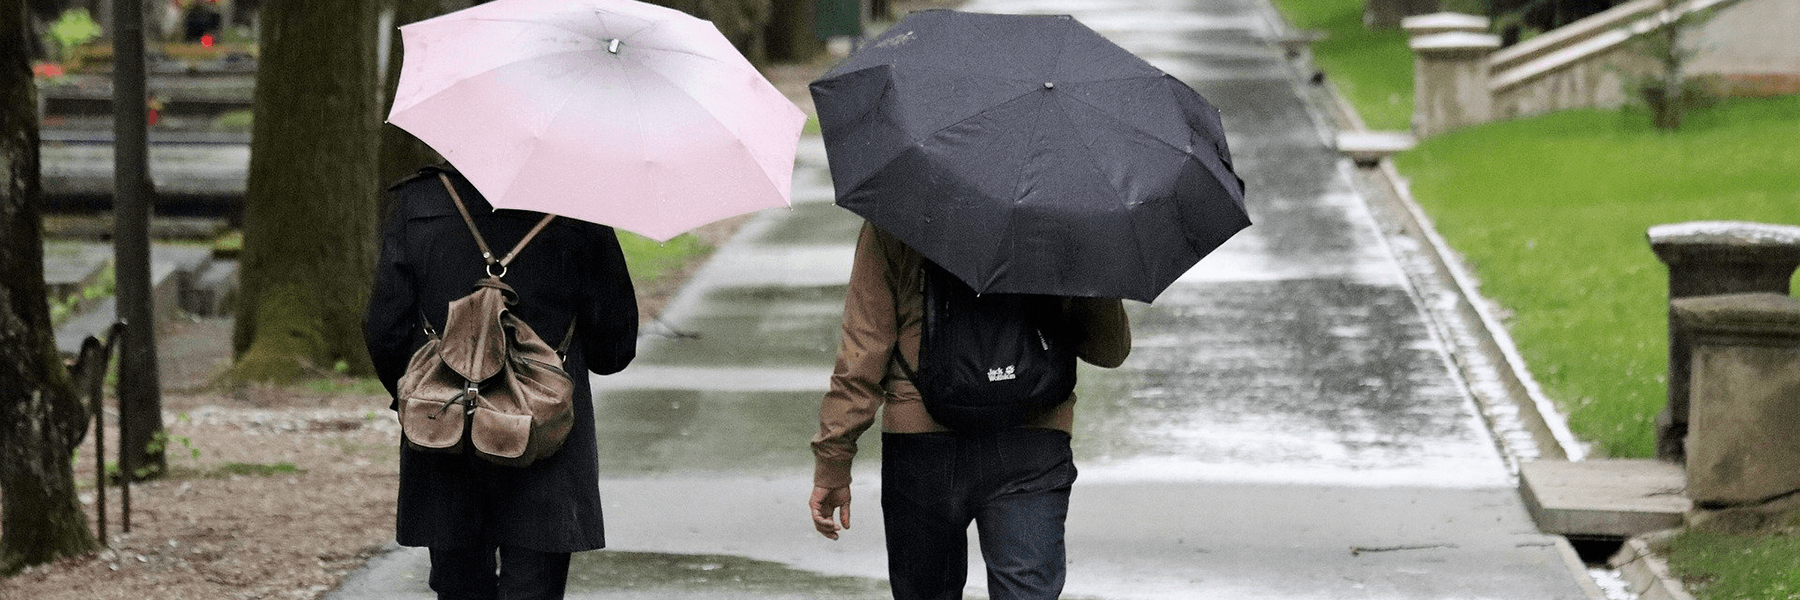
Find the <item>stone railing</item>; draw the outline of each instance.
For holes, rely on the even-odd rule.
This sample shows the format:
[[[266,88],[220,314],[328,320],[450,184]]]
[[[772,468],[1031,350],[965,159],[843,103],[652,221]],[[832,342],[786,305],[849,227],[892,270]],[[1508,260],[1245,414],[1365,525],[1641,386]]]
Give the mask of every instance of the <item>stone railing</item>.
[[[1404,21],[1415,56],[1415,134],[1426,136],[1474,124],[1572,108],[1620,106],[1631,99],[1630,80],[1656,72],[1657,61],[1632,43],[1676,20],[1676,15],[1715,10],[1713,16],[1699,20],[1688,34],[1698,52],[1689,64],[1690,75],[1793,80],[1800,86],[1800,49],[1782,29],[1800,21],[1800,4],[1791,0],[1689,0],[1666,12],[1664,0],[1635,0],[1502,50],[1497,37],[1488,36],[1486,19],[1465,15],[1434,14],[1409,17]],[[1463,24],[1457,27],[1424,26],[1426,21]]]

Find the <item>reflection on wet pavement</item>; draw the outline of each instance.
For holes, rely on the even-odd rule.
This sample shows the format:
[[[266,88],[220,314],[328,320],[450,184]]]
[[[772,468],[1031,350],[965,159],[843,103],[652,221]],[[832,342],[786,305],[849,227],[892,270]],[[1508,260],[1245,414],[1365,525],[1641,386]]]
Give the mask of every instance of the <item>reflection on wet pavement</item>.
[[[866,578],[823,575],[791,568],[783,564],[726,555],[615,551],[578,554],[570,563],[569,590],[576,593],[612,592],[625,599],[635,594],[678,594],[684,598],[730,598],[750,594],[766,598],[835,598],[848,600],[892,598],[884,581]]]

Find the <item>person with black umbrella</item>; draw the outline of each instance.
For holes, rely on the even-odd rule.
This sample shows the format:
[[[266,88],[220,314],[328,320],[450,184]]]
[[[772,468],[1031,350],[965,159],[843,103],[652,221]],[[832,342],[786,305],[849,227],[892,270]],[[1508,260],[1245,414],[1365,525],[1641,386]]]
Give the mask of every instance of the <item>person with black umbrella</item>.
[[[926,259],[894,236],[867,223],[860,234],[848,292],[837,363],[820,411],[820,429],[812,442],[816,463],[811,505],[815,528],[832,540],[851,525],[851,465],[859,435],[872,425],[880,408],[882,439],[882,504],[885,515],[890,579],[895,599],[960,598],[966,574],[966,530],[972,520],[979,530],[992,598],[1056,598],[1064,584],[1063,525],[1076,472],[1070,445],[1075,397],[1071,391],[1047,410],[1032,411],[1018,425],[984,431],[950,430],[928,411],[907,365],[930,368],[920,354],[925,308]],[[1050,313],[1081,359],[1102,367],[1119,367],[1130,351],[1129,325],[1120,299],[1029,297],[1034,309]]]
[[[1074,357],[1102,367],[1118,367],[1130,352],[1130,333],[1121,298],[1150,302],[1197,262],[1250,223],[1218,111],[1192,89],[1067,16],[1001,15],[940,10],[916,12],[895,24],[812,85],[838,204],[868,219],[857,244],[836,365],[814,438],[815,474],[809,508],[816,531],[834,540],[850,525],[850,465],[859,435],[880,417],[883,432],[882,491],[894,598],[959,598],[966,574],[965,534],[971,520],[977,525],[992,598],[1056,598],[1064,584],[1063,524],[1076,471],[1070,451]],[[979,330],[984,320],[1000,331],[1026,330],[1023,357],[1039,342],[1059,373],[1045,406],[994,424],[947,411],[944,395],[979,401],[985,394],[939,384],[945,372],[973,371],[963,389],[991,389],[955,350],[992,347],[953,340],[1013,339],[1005,335],[943,335],[947,322]],[[1031,376],[1003,360],[985,371],[987,382],[1009,384]]]

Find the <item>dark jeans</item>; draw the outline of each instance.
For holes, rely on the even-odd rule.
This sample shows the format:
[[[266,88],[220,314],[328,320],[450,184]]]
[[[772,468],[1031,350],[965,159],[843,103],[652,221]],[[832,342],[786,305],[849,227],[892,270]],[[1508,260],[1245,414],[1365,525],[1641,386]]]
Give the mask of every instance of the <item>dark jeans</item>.
[[[564,598],[571,553],[548,553],[513,547],[487,546],[449,549],[430,548],[431,568],[428,584],[440,600],[548,600]],[[498,550],[498,571],[496,567],[496,550]]]
[[[976,523],[992,600],[1051,599],[1059,597],[1065,582],[1064,523],[1067,515],[1071,487],[1077,476],[1067,432],[1033,428],[1017,428],[986,435],[943,433],[883,434],[882,495],[891,587],[896,600],[960,599],[967,572],[966,532],[971,521]]]

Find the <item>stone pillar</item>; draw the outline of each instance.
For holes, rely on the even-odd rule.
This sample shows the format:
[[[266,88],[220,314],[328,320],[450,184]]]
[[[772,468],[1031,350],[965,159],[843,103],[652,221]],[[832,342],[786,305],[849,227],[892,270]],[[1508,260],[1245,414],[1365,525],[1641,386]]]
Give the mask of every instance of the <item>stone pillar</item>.
[[[1490,18],[1473,15],[1449,12],[1439,12],[1428,14],[1405,17],[1401,22],[1401,26],[1410,39],[1428,35],[1457,32],[1481,34],[1488,33],[1491,22]]]
[[[1669,269],[1669,295],[1671,300],[1699,296],[1764,292],[1788,295],[1792,275],[1800,264],[1800,227],[1758,223],[1701,221],[1654,226],[1646,233],[1652,250]],[[1657,454],[1660,459],[1681,462],[1684,457],[1684,439],[1688,433],[1690,355],[1688,337],[1671,311],[1669,337],[1668,402],[1657,418]]]
[[[1413,119],[1414,133],[1421,138],[1469,125],[1484,123],[1491,119],[1492,94],[1489,89],[1488,56],[1500,46],[1498,36],[1463,32],[1450,32],[1427,35],[1411,39],[1410,46],[1415,55],[1415,109]]]
[[[1405,17],[1436,12],[1440,10],[1440,0],[1365,0],[1364,23],[1366,27],[1386,29],[1401,25]]]
[[[1687,440],[1688,495],[1698,509],[1718,509],[1755,506],[1776,500],[1800,491],[1800,301],[1784,294],[1725,294],[1673,300],[1671,312],[1691,338],[1691,425]]]

